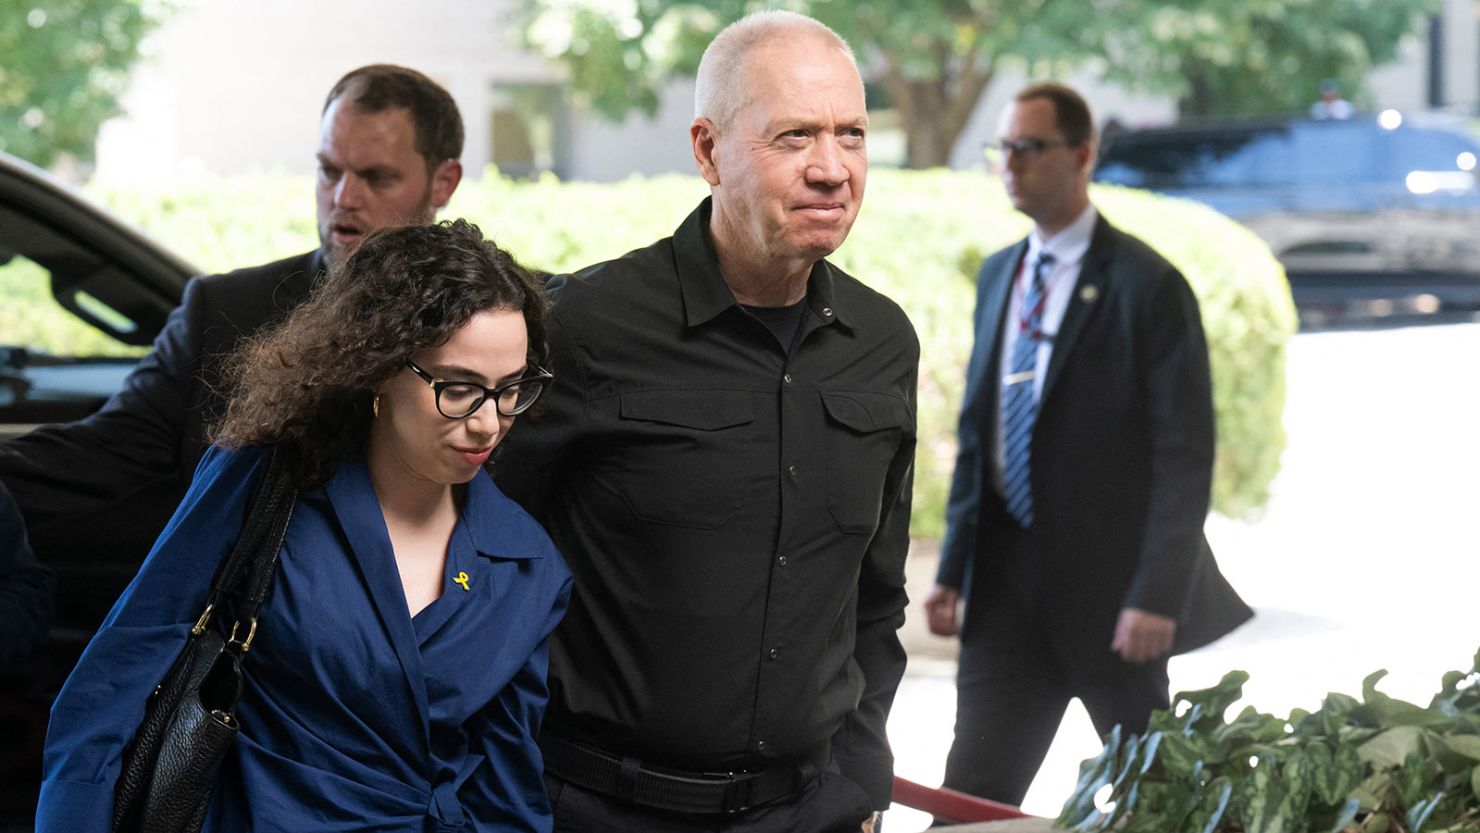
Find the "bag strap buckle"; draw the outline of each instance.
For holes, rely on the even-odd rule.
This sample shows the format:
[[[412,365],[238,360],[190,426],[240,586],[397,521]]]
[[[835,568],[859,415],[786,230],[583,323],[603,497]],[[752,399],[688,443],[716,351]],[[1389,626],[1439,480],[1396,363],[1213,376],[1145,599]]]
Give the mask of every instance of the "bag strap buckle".
[[[195,624],[191,630],[191,636],[198,636],[205,630],[214,609],[214,603],[208,603]]]
[[[248,621],[248,628],[245,639],[238,641],[238,632],[241,625],[241,621],[234,622],[227,643],[227,647],[238,646],[240,653],[244,654],[249,650],[257,629],[258,621],[254,615]]]

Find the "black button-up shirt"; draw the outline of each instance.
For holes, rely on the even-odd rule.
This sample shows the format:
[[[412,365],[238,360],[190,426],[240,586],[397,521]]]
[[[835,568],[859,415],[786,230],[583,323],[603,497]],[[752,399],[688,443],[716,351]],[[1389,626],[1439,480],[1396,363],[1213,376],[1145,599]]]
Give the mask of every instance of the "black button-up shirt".
[[[884,723],[906,660],[895,631],[903,623],[919,348],[912,326],[896,304],[823,260],[811,272],[800,329],[788,353],[765,325],[740,307],[721,276],[707,232],[707,200],[668,239],[552,283],[555,305],[549,325],[554,381],[538,417],[524,419],[503,447],[498,482],[545,524],[576,576],[575,599],[551,646],[551,700],[544,730],[660,766],[693,771],[755,770],[804,756],[830,739],[841,770],[865,789],[880,810],[888,805],[892,765]]]

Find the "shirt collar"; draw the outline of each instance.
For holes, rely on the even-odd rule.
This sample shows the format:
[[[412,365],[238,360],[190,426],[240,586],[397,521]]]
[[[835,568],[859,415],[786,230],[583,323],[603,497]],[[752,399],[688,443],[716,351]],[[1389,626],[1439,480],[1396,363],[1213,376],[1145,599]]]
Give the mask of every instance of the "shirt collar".
[[[675,262],[684,308],[686,325],[692,327],[704,324],[730,309],[740,309],[736,299],[720,273],[717,256],[708,232],[712,201],[710,197],[706,199],[686,218],[673,235]],[[814,265],[808,281],[806,304],[824,324],[845,321],[843,311],[838,309],[833,268],[825,259],[819,259]]]
[[[1047,251],[1053,256],[1056,264],[1062,265],[1075,264],[1082,260],[1090,246],[1098,217],[1097,209],[1092,204],[1087,206],[1072,223],[1045,241],[1040,235],[1036,227],[1030,232],[1025,262],[1031,264],[1036,262],[1041,252]]]
[[[480,471],[467,485],[466,499],[461,514],[461,521],[475,550],[482,556],[507,559],[525,559],[542,557],[548,548],[547,538],[537,523],[500,491],[487,471]]]
[[[480,471],[467,485],[466,499],[460,513],[460,525],[466,530],[475,550],[486,557],[521,559],[542,557],[548,549],[547,538],[535,521],[500,491],[486,471]],[[342,524],[384,528],[383,516],[371,482],[366,449],[362,442],[341,464],[325,485],[333,501],[336,493],[344,497],[335,501],[335,510]]]

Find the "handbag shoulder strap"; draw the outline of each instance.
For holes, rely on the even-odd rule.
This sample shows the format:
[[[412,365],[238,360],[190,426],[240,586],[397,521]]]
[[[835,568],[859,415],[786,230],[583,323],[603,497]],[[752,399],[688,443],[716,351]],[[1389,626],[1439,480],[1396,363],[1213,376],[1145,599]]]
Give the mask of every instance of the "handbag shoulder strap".
[[[256,628],[256,617],[270,587],[277,560],[297,497],[293,487],[289,455],[282,447],[274,447],[266,473],[259,484],[247,509],[242,532],[213,580],[210,596],[210,607],[217,607],[227,596],[238,603],[232,637],[238,640],[237,629],[244,623],[249,631],[239,639],[245,651]]]

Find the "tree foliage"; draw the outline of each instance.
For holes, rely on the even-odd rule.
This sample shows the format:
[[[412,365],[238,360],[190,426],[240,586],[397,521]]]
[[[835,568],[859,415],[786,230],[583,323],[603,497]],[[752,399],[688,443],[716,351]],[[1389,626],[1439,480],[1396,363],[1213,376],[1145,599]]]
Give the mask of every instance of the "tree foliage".
[[[1413,32],[1425,14],[1437,11],[1438,0],[1200,0],[1194,3],[1170,4],[1140,2],[1123,4],[1124,22],[1095,46],[1104,60],[1106,78],[1177,96],[1182,116],[1239,115],[1301,110],[1317,98],[1320,81],[1332,78],[1347,95],[1363,103],[1362,85],[1372,69],[1393,59],[1403,38]]]
[[[165,18],[174,5],[173,0],[0,0],[0,149],[45,167],[64,154],[90,162],[98,129],[105,120],[121,112],[118,99],[127,86],[130,69],[139,55],[139,45],[145,35]]]
[[[878,82],[906,125],[909,167],[944,165],[983,91],[1004,67],[1038,75],[1058,75],[1081,62],[1128,86],[1179,96],[1187,111],[1219,114],[1299,108],[1313,100],[1320,80],[1330,76],[1354,91],[1373,66],[1394,56],[1398,42],[1437,0],[1185,0],[1176,4],[1153,0],[698,0],[674,3],[663,0],[520,0],[520,17],[527,43],[569,69],[571,84],[582,100],[607,117],[619,118],[634,110],[654,113],[660,88],[672,78],[692,75],[705,45],[725,24],[759,8],[785,8],[811,15],[831,26],[853,45],[870,79]]]

